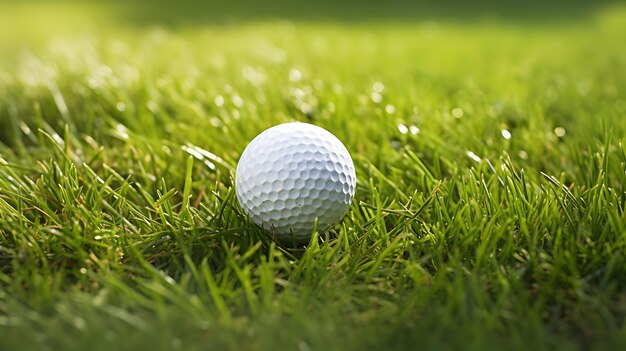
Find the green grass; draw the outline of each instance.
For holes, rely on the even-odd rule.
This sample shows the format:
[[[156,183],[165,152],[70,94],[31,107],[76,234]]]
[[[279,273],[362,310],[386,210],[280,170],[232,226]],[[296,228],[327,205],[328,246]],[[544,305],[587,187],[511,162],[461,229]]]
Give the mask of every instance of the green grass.
[[[626,46],[626,11],[622,6],[594,12],[582,20],[548,23],[487,21],[391,22],[356,23],[259,21],[222,26],[206,24],[169,28],[127,26],[115,20],[115,11],[66,12],[68,24],[55,21],[46,8],[7,7],[0,15],[0,29],[23,33],[0,40],[0,350],[211,349],[254,350],[505,349],[620,349],[626,346],[626,148],[623,143],[626,130]],[[340,137],[354,157],[358,179],[356,199],[343,222],[300,248],[280,247],[243,215],[233,194],[234,167],[245,146],[260,130],[292,119],[321,125]],[[18,19],[30,13],[34,19],[32,29]]]

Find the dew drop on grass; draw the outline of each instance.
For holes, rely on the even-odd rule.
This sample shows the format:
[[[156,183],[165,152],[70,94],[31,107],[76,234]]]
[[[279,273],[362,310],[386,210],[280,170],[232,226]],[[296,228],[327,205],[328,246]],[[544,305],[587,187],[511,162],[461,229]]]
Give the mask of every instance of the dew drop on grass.
[[[200,160],[203,160],[204,158],[202,154],[198,152],[193,148],[188,147],[186,146],[182,146],[182,149],[191,155],[195,157]]]
[[[376,92],[381,93],[384,89],[385,88],[383,83],[379,82],[375,82],[372,87],[373,91]]]
[[[171,276],[167,275],[166,276],[165,274],[164,279],[167,283],[171,285],[175,285],[176,282],[175,281]]]
[[[234,105],[238,108],[244,107],[243,106],[244,102],[242,98],[238,95],[234,95],[232,98],[232,101]]]
[[[480,162],[481,160],[482,159],[473,152],[468,150],[466,153],[467,156],[476,162]]]
[[[566,132],[565,128],[559,126],[554,129],[554,132],[557,137],[561,138],[565,136]]]
[[[301,112],[305,114],[310,114],[313,112],[313,108],[310,104],[306,103],[302,103],[299,108],[300,108]]]
[[[521,150],[518,155],[519,155],[520,158],[525,160],[528,159],[528,154],[525,150]]]
[[[306,92],[304,90],[297,88],[295,88],[291,90],[292,95],[297,99],[302,99],[306,96]]]
[[[395,106],[391,104],[387,104],[385,108],[385,111],[389,114],[394,114],[396,110]]]
[[[399,124],[397,128],[398,128],[398,131],[402,134],[407,134],[409,132],[409,128],[405,125],[403,124]]]
[[[511,138],[511,133],[506,129],[502,129],[501,132],[502,137],[507,140],[510,140]]]
[[[122,112],[126,111],[127,107],[125,103],[121,101],[116,104],[116,109],[121,112]]]
[[[302,78],[302,72],[299,70],[295,68],[294,68],[290,70],[289,75],[289,80],[291,80],[293,82],[297,82],[301,80]]]
[[[78,271],[82,274],[86,274],[87,273],[87,269],[83,267],[84,268],[82,268]]]
[[[377,92],[373,92],[370,97],[373,102],[378,104],[379,103],[382,101],[382,96],[381,94]]]
[[[451,113],[453,117],[458,118],[459,118],[463,117],[464,113],[463,109],[457,107],[453,109],[452,109]]]
[[[216,117],[211,117],[209,121],[210,122],[212,126],[216,127],[220,127],[221,125],[221,121],[220,119]]]
[[[63,146],[65,145],[65,143],[63,139],[56,133],[54,133],[51,135],[55,142],[60,145]]]
[[[223,106],[225,101],[223,96],[221,95],[217,95],[214,100],[214,102],[217,107],[221,107]]]
[[[416,135],[419,134],[420,130],[417,126],[413,125],[412,124],[409,128],[409,130],[412,135]]]
[[[24,122],[20,122],[19,126],[22,131],[25,135],[29,135],[31,134],[31,130]]]
[[[128,132],[127,134],[127,129],[124,125],[120,124],[117,124],[115,128],[115,133],[116,131],[117,136],[123,139],[128,139],[129,137]]]

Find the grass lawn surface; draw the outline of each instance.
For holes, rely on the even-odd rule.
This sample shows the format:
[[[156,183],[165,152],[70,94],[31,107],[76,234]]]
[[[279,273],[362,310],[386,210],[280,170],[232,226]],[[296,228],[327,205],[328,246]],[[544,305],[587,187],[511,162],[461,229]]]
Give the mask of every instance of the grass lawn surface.
[[[161,23],[144,20],[148,14],[118,2],[0,3],[0,350],[259,350],[530,349],[543,350],[622,349],[626,347],[626,49],[626,7],[610,4],[553,20],[503,17],[424,17],[394,21],[371,10],[359,19],[258,17],[238,21],[210,19]],[[234,195],[234,170],[243,149],[254,136],[274,124],[299,120],[325,127],[343,141],[354,158],[358,179],[355,199],[344,221],[300,247],[280,246],[243,214]]]

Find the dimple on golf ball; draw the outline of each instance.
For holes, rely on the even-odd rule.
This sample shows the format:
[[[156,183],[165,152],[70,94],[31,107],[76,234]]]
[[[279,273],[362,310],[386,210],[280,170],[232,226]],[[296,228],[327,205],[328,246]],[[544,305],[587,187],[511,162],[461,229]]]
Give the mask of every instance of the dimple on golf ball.
[[[323,232],[341,220],[348,210],[355,194],[356,180],[354,164],[349,152],[339,139],[323,128],[305,123],[294,122],[277,125],[266,130],[253,139],[245,149],[238,163],[236,171],[236,194],[241,207],[253,222],[272,233],[278,240],[289,240],[304,241],[309,239],[314,229]]]

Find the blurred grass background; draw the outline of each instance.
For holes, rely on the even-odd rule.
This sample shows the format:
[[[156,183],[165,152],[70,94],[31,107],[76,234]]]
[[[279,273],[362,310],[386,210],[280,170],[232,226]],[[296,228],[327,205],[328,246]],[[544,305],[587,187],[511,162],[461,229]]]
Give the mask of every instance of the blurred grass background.
[[[271,0],[267,1],[239,0],[235,1],[217,0],[208,1],[186,0],[175,2],[160,0],[151,1],[147,0],[60,0],[56,1],[36,0],[13,1],[9,0],[1,0],[0,4],[16,7],[28,7],[32,10],[55,7],[66,10],[70,8],[115,9],[119,15],[118,19],[132,25],[140,25],[148,23],[171,24],[185,24],[210,21],[216,22],[277,19],[339,21],[393,21],[430,19],[434,18],[445,19],[473,20],[488,18],[500,18],[516,21],[552,20],[585,16],[600,8],[622,3],[618,0],[581,1],[553,0],[546,1],[536,0],[514,1],[479,0],[466,1],[454,0],[435,1],[431,0],[391,0],[387,1],[359,0],[334,1],[330,0],[309,1],[297,0]]]
[[[144,27],[149,26],[184,27],[201,24],[221,24],[278,20],[288,20],[298,22],[316,22],[369,23],[383,22],[394,23],[436,20],[448,22],[469,23],[493,20],[511,24],[528,25],[542,22],[547,24],[566,21],[579,20],[595,16],[600,11],[610,10],[624,4],[619,0],[573,1],[560,0],[544,1],[539,0],[511,1],[478,0],[470,1],[448,0],[441,1],[421,0],[362,1],[356,0],[334,1],[330,0],[310,1],[273,0],[260,2],[249,0],[228,1],[222,0],[205,1],[115,0],[61,0],[57,1],[35,0],[14,1],[10,0],[0,0],[0,27],[5,35],[0,42],[10,39],[20,41],[34,37],[44,38],[53,34],[65,33],[88,29],[102,29],[113,30],[117,27]]]

